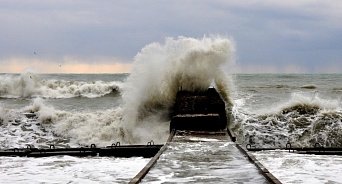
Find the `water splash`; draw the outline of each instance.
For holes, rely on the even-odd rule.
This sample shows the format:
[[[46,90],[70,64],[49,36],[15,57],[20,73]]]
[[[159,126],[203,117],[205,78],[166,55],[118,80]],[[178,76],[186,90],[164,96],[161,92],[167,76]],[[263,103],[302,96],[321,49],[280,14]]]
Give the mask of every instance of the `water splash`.
[[[228,89],[224,89],[225,81],[220,69],[224,64],[234,62],[233,58],[235,50],[234,45],[229,39],[221,37],[216,37],[212,36],[199,39],[180,37],[176,39],[172,38],[167,38],[164,44],[153,43],[143,48],[137,55],[134,60],[133,70],[127,81],[126,85],[124,88],[123,98],[126,106],[127,115],[125,118],[130,120],[130,122],[137,122],[146,116],[150,112],[160,111],[160,109],[168,109],[172,107],[177,93],[180,89],[190,91],[200,91],[207,90],[210,85],[215,81],[217,86],[221,89],[221,92],[227,93]],[[229,103],[228,94],[222,94],[226,97],[226,101]]]
[[[207,90],[212,84],[216,86],[222,97],[229,106],[231,105],[229,80],[221,69],[225,64],[234,62],[234,45],[229,39],[217,36],[213,36],[200,39],[182,37],[174,38],[167,38],[164,44],[153,43],[146,46],[134,57],[133,70],[120,89],[124,103],[119,107],[105,110],[79,111],[69,112],[71,111],[58,110],[46,104],[44,99],[38,98],[47,95],[51,97],[57,97],[62,94],[63,98],[82,95],[93,94],[103,95],[117,87],[116,83],[86,82],[77,82],[58,80],[44,80],[32,73],[22,74],[21,79],[6,76],[10,82],[1,85],[16,84],[12,81],[23,81],[18,86],[23,86],[22,94],[13,93],[16,86],[9,86],[5,92],[0,92],[2,96],[10,94],[16,96],[34,98],[31,105],[21,111],[37,114],[36,121],[42,129],[48,130],[56,137],[66,138],[65,144],[73,144],[89,145],[94,143],[99,146],[106,146],[118,141],[131,144],[145,144],[152,139],[156,144],[165,142],[169,133],[170,111],[173,105],[178,90],[199,91]]]

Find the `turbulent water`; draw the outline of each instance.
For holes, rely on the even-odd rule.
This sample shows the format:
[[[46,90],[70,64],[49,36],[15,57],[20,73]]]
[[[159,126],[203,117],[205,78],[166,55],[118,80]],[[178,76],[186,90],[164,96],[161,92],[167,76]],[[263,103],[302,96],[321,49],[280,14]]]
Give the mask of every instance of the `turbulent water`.
[[[161,143],[166,140],[169,120],[165,114],[172,105],[172,101],[177,90],[167,91],[161,88],[153,89],[154,82],[144,84],[140,82],[131,82],[129,86],[125,84],[136,77],[128,74],[75,75],[67,74],[54,75],[48,74],[41,75],[28,72],[21,74],[0,74],[0,129],[1,139],[0,144],[1,148],[18,147],[24,147],[28,144],[38,146],[45,146],[49,144],[56,144],[62,146],[88,145],[93,143],[103,146],[119,141],[126,143],[142,143],[151,139]],[[305,75],[295,74],[288,75],[282,74],[259,74],[249,75],[236,74],[229,75],[235,86],[229,93],[233,105],[231,110],[234,119],[229,123],[241,143],[252,144],[261,147],[283,147],[289,142],[297,146],[312,146],[316,143],[326,146],[342,147],[342,127],[341,120],[342,116],[340,99],[342,94],[342,74],[309,74]],[[36,113],[36,118],[26,118],[25,113]],[[156,132],[149,132],[144,128],[153,126]],[[140,85],[139,89],[128,90],[133,85]],[[128,94],[124,94],[126,89]]]
[[[234,75],[236,87],[235,96],[234,95],[235,104],[233,112],[235,119],[231,124],[236,134],[238,134],[241,142],[253,144],[259,147],[284,147],[288,142],[295,146],[304,147],[304,146],[313,147],[317,142],[322,146],[328,147],[332,146],[337,147],[341,147],[342,139],[342,126],[341,121],[342,115],[340,98],[342,97],[341,82],[342,74],[308,74],[304,75],[300,74],[259,74],[257,75]]]
[[[157,143],[164,143],[168,135],[170,118],[169,114],[174,102],[176,94],[179,89],[194,91],[206,90],[210,86],[215,86],[224,100],[230,117],[229,125],[237,136],[240,143],[247,144],[252,144],[258,147],[284,147],[289,142],[294,146],[313,146],[316,142],[323,146],[342,146],[342,115],[340,99],[342,95],[342,74],[228,74],[224,72],[224,68],[234,63],[234,45],[229,39],[218,37],[206,37],[202,39],[180,37],[176,39],[168,38],[163,44],[153,43],[146,46],[134,57],[133,70],[130,74],[39,74],[28,71],[18,74],[0,74],[0,148],[26,147],[28,144],[43,148],[53,143],[57,147],[71,147],[95,144],[99,146],[106,146],[118,141],[124,144],[144,144],[151,140]],[[27,116],[34,113],[34,117]]]

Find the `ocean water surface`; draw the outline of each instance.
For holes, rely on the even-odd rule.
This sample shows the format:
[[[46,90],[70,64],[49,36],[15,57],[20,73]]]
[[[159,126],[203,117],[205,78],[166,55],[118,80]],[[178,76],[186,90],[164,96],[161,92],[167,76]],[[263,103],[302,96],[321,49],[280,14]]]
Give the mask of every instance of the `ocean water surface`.
[[[47,148],[52,144],[58,147],[77,147],[95,144],[99,147],[107,146],[119,141],[123,144],[145,144],[152,139],[156,144],[165,143],[169,133],[170,114],[177,91],[181,89],[190,91],[203,90],[214,86],[225,101],[230,118],[229,126],[236,134],[239,144],[251,144],[257,147],[284,147],[288,142],[297,147],[312,147],[317,143],[326,147],[342,147],[342,112],[341,108],[342,86],[342,74],[227,74],[223,67],[233,63],[234,45],[226,38],[205,38],[199,40],[181,37],[167,40],[165,44],[149,44],[135,57],[131,74],[41,74],[29,71],[18,74],[0,74],[0,149],[25,148],[28,144],[40,148]],[[126,183],[147,163],[149,159],[135,158],[128,159],[112,158],[80,158],[64,156],[65,157],[33,158],[3,157],[0,161],[0,183],[26,182],[63,183],[104,182],[111,181],[119,183]],[[292,154],[269,152],[254,153],[268,169],[283,183],[339,183],[337,172],[342,172],[340,165],[341,160],[339,156],[320,156],[306,155],[299,158]],[[74,173],[64,179],[58,178],[67,171]],[[91,166],[96,172],[90,171]],[[34,117],[27,116],[34,113]]]

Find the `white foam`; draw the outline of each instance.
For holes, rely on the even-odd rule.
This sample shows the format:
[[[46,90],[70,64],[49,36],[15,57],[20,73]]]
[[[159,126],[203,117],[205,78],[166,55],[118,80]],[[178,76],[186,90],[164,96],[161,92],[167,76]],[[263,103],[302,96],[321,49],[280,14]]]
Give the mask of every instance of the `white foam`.
[[[38,75],[32,72],[23,72],[20,76],[12,75],[0,75],[0,96],[6,98],[28,98],[33,97],[56,98],[86,97],[91,98],[100,97],[113,92],[114,91],[120,91],[121,82],[113,81],[114,82],[94,81],[85,82],[77,81],[71,81],[57,80],[53,79],[47,80],[43,79]]]
[[[199,137],[191,137],[188,139],[192,141],[207,142],[217,142],[222,140],[214,139]]]
[[[2,157],[0,167],[0,176],[2,184],[23,183],[98,183],[128,183],[147,163],[149,159],[139,157],[125,158],[103,157],[88,157],[84,158],[65,156],[58,157],[35,158],[17,157]]]
[[[260,162],[276,177],[283,183],[296,183],[300,184],[325,183],[341,183],[340,173],[342,173],[342,159],[340,156],[320,155],[312,155],[304,154],[288,153],[288,151],[262,151],[260,152],[255,152],[253,153]]]

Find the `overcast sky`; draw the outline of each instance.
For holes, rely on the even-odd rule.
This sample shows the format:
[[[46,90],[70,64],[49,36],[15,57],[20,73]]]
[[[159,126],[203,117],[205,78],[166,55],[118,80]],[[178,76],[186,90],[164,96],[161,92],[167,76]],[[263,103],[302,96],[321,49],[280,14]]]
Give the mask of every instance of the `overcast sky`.
[[[205,35],[215,34],[224,35],[234,40],[236,48],[236,65],[233,72],[238,73],[318,73],[342,72],[342,0],[298,0],[294,1],[252,0],[241,1],[233,0],[179,0],[167,1],[127,0],[123,1],[105,0],[96,1],[92,0],[0,0],[0,73],[20,73],[27,69],[48,73],[112,73],[129,72],[134,57],[144,46],[153,42],[163,43],[166,37],[174,37],[183,36],[197,38],[201,38]]]

